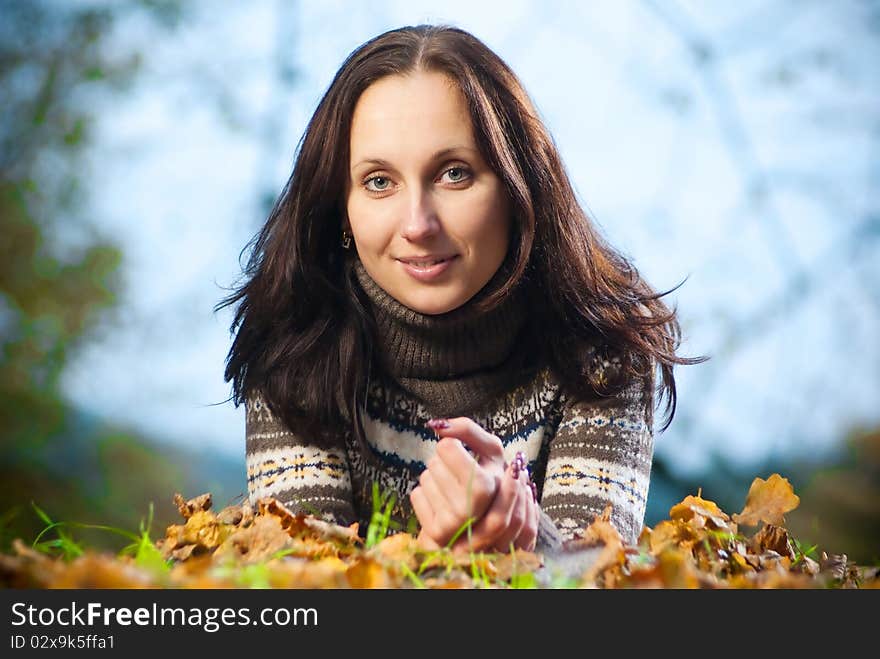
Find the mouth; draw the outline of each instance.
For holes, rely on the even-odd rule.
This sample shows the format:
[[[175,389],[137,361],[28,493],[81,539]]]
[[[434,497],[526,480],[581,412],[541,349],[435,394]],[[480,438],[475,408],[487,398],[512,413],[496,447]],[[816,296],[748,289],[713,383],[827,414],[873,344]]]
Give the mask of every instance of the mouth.
[[[407,273],[416,280],[424,283],[431,282],[443,276],[449,269],[459,255],[456,254],[451,256],[420,259],[398,259]]]
[[[397,259],[402,263],[418,270],[429,270],[433,267],[443,263],[445,263],[457,258],[458,255],[451,255],[453,256],[422,259]]]

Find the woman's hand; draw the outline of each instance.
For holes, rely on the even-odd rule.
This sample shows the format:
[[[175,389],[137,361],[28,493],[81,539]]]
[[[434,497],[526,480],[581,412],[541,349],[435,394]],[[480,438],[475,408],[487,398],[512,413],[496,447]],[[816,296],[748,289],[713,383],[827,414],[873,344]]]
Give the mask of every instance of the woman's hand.
[[[496,551],[506,553],[513,548],[533,551],[536,545],[539,511],[535,486],[530,478],[524,455],[520,451],[505,471],[499,491],[488,510],[475,526],[470,538],[462,537],[453,546],[453,550],[468,549]]]
[[[432,420],[429,424],[440,438],[435,455],[428,463],[410,497],[421,526],[418,542],[422,547],[432,549],[446,545],[470,518],[472,525],[469,538],[466,529],[452,547],[457,550],[478,549],[508,551],[512,542],[515,547],[530,550],[534,548],[537,531],[538,510],[533,487],[529,479],[524,456],[520,453],[511,465],[504,464],[501,441],[467,416],[444,420]],[[465,444],[476,453],[476,460],[464,449]]]
[[[484,515],[498,492],[505,467],[501,442],[496,436],[486,431],[470,418],[460,417],[454,419],[432,420],[429,424],[440,438],[434,455],[428,462],[419,479],[419,484],[409,496],[421,526],[419,541],[422,546],[429,548],[446,545],[469,519],[474,523]],[[476,453],[476,459],[464,449],[465,444]]]

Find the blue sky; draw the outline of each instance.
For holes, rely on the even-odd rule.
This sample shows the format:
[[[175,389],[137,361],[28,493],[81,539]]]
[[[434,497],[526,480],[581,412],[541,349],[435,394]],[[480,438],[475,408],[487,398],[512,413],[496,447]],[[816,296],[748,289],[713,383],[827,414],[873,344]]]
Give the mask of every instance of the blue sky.
[[[296,146],[314,108],[346,54],[371,37],[394,26],[444,21],[471,31],[497,52],[519,75],[554,137],[582,203],[612,243],[624,252],[657,290],[688,282],[666,299],[679,309],[685,339],[682,355],[712,354],[710,363],[676,370],[680,397],[677,418],[656,445],[682,473],[701,467],[713,453],[742,466],[771,456],[808,457],[834,447],[854,425],[880,423],[880,192],[880,66],[878,6],[860,2],[501,2],[222,2],[198,1],[185,25],[174,34],[163,34],[136,16],[119,26],[111,47],[141,46],[145,67],[132,93],[92,99],[100,130],[89,164],[95,223],[125,248],[124,291],[119,307],[65,374],[65,391],[78,405],[161,438],[239,457],[244,455],[244,411],[222,402],[230,391],[222,376],[231,313],[212,313],[213,306],[239,274],[239,252],[261,223],[260,196],[278,194],[290,173]]]

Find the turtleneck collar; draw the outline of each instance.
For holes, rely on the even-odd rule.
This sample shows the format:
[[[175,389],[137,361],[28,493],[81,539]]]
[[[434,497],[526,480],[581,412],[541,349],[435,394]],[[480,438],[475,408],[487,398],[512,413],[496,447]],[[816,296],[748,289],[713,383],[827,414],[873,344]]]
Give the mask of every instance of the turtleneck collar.
[[[527,307],[522,286],[517,286],[496,308],[479,314],[475,306],[507,278],[507,271],[503,266],[476,295],[460,307],[446,313],[434,315],[420,313],[400,303],[377,284],[367,272],[359,258],[355,257],[352,267],[357,281],[370,300],[377,328],[376,346],[382,367],[404,390],[420,399],[435,415],[464,415],[512,384],[518,371],[522,371],[527,356],[519,353],[529,350],[521,342],[527,319]]]

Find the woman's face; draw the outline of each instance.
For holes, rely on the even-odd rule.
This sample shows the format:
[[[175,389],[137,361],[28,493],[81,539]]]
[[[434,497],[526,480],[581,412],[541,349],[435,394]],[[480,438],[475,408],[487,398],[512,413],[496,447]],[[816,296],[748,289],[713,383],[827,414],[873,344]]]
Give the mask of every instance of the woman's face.
[[[451,79],[438,72],[418,72],[407,75],[394,75],[380,79],[365,90],[357,102],[352,120],[350,148],[350,177],[347,195],[348,220],[360,260],[376,283],[405,306],[424,314],[441,314],[457,308],[474,296],[495,274],[507,254],[510,230],[509,203],[500,179],[488,168],[477,147],[465,99]]]

